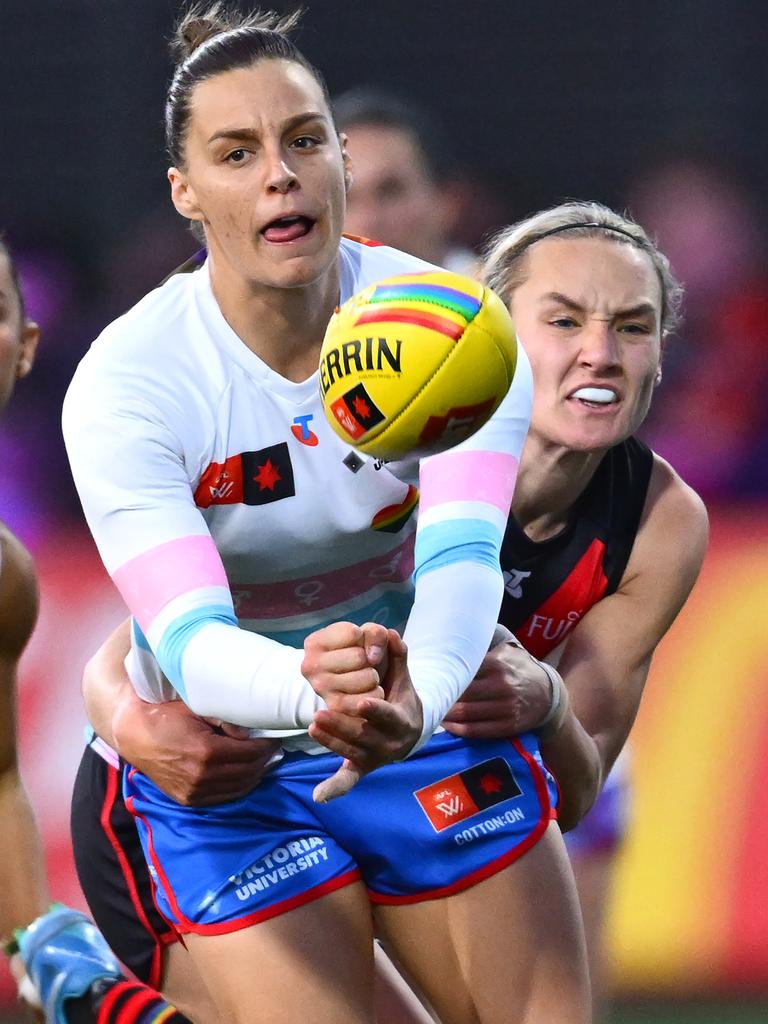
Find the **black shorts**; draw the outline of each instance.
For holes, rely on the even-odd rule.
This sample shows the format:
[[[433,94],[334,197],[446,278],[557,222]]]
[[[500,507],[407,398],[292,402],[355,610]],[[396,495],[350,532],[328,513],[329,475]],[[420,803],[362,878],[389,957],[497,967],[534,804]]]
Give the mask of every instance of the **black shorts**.
[[[89,747],[85,748],[75,781],[71,815],[72,838],[77,874],[93,918],[112,949],[124,964],[141,981],[156,989],[161,985],[162,949],[180,937],[157,911],[153,896],[153,887],[133,818],[126,808],[122,796],[121,772]]]

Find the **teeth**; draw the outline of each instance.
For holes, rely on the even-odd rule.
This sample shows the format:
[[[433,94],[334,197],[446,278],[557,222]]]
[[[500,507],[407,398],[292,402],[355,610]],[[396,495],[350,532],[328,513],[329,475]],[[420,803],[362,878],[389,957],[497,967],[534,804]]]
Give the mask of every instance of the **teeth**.
[[[612,389],[593,387],[585,387],[579,389],[573,393],[572,397],[586,401],[601,404],[608,404],[618,399],[615,393]]]

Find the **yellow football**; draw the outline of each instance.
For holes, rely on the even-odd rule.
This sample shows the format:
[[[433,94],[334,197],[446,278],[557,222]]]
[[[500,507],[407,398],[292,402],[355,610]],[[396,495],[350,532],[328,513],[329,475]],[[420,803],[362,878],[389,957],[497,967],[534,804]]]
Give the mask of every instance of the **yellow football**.
[[[508,311],[496,293],[470,277],[444,271],[393,276],[366,288],[339,307],[328,325],[321,352],[319,380],[324,412],[335,432],[358,451],[383,460],[397,460],[409,455],[427,456],[452,447],[473,434],[495,411],[512,383],[516,364],[516,335]]]

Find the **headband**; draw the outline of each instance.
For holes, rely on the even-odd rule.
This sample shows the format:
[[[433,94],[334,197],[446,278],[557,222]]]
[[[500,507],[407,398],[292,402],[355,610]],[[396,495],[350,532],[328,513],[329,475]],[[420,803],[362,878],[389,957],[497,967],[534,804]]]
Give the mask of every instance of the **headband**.
[[[527,243],[526,248],[545,238],[565,231],[586,228],[593,228],[616,233],[622,235],[640,247],[645,247],[642,239],[621,228],[595,222],[566,224],[548,230],[536,235]]]

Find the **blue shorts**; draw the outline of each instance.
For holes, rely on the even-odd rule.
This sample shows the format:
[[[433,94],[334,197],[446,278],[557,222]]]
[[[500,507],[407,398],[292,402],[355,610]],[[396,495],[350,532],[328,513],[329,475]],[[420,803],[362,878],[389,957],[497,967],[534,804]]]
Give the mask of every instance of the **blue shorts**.
[[[440,732],[414,757],[378,770],[363,778],[349,794],[321,806],[312,801],[313,786],[333,773],[341,761],[336,755],[288,754],[245,798],[212,807],[190,808],[175,803],[135,769],[127,769],[124,782],[126,803],[134,815],[155,887],[158,908],[179,932],[214,934],[232,931],[271,918],[362,878],[374,903],[399,904],[446,896],[466,888],[504,868],[537,842],[555,815],[556,786],[541,762],[535,735],[512,740],[470,742]]]

